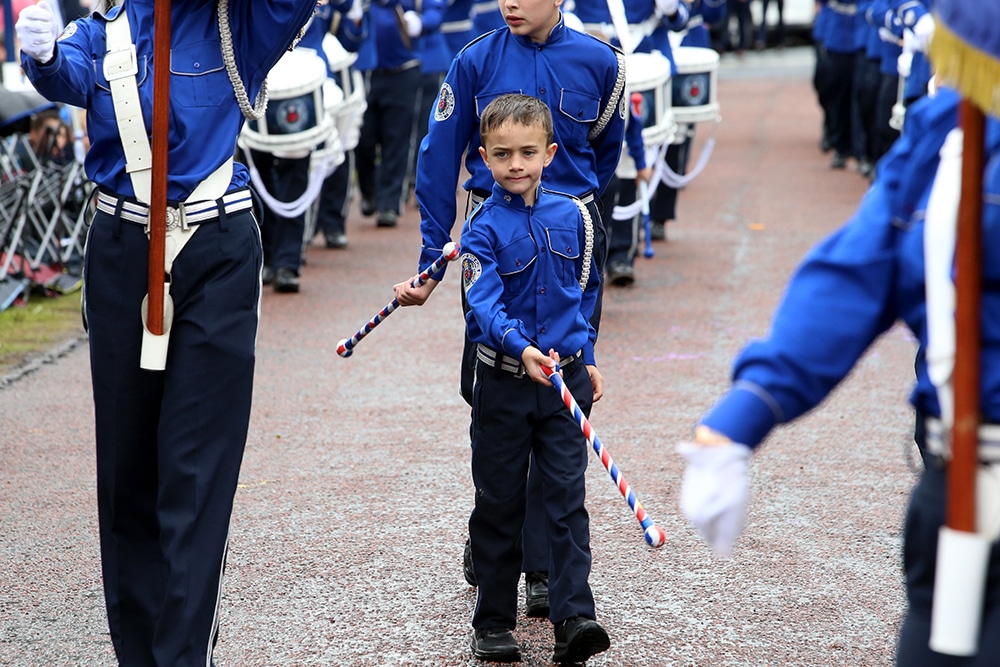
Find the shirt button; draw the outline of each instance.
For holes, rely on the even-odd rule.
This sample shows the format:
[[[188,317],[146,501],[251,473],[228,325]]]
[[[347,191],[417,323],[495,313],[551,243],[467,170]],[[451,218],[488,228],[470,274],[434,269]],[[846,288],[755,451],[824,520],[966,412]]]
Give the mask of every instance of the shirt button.
[[[195,62],[193,65],[193,67],[197,69],[200,68],[200,64],[199,62]]]
[[[521,265],[521,261],[520,260],[516,260],[515,263],[516,266],[520,266]]]
[[[582,118],[583,113],[582,111],[578,111],[578,112],[577,116]]]
[[[546,93],[546,88],[542,87],[540,88],[539,89],[539,93],[543,95]]]
[[[539,292],[539,293],[544,295],[546,293],[546,289],[545,287],[540,287]]]
[[[541,334],[542,333],[546,333],[546,328],[545,326],[541,326],[539,330]]]

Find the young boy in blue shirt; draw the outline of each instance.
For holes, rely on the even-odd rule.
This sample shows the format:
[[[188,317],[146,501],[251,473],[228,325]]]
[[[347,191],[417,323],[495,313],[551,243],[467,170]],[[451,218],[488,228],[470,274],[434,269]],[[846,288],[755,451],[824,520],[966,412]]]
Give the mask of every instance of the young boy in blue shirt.
[[[596,621],[594,600],[588,581],[591,565],[588,515],[584,506],[588,443],[543,370],[561,364],[565,383],[586,415],[603,393],[603,381],[594,360],[595,331],[591,321],[602,276],[594,261],[594,224],[585,205],[576,198],[540,188],[541,173],[556,153],[551,113],[544,102],[528,95],[510,94],[498,97],[482,112],[480,154],[495,179],[492,193],[465,223],[461,237],[463,286],[468,301],[467,332],[477,354],[472,413],[472,475],[476,487],[475,507],[469,522],[475,577],[479,585],[471,650],[481,660],[520,661],[520,649],[510,630],[515,628],[522,557],[520,536],[526,509],[525,494],[530,454],[544,479],[544,504],[550,544],[549,617],[555,627],[554,662],[579,663],[610,647],[608,635]]]

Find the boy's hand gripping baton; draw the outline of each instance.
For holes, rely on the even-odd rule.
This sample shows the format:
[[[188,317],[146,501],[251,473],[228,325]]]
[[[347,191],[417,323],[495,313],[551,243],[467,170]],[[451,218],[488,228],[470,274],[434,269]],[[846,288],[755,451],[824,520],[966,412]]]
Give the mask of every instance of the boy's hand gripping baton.
[[[559,374],[559,368],[558,363],[554,370],[544,366],[540,367],[559,393],[563,401],[581,427],[583,433],[627,502],[634,512],[643,529],[646,542],[654,548],[659,548],[664,544],[666,537],[664,531],[651,520],[608,452],[599,439],[585,416]]]
[[[356,344],[370,333],[374,328],[399,307],[398,299],[394,299],[374,316],[359,330],[349,339],[343,339],[338,342],[337,349],[338,355],[345,358],[350,357]],[[411,282],[411,286],[416,287],[423,285],[431,276],[439,271],[449,262],[457,258],[461,248],[453,242],[448,242],[444,247],[441,256],[438,258]]]

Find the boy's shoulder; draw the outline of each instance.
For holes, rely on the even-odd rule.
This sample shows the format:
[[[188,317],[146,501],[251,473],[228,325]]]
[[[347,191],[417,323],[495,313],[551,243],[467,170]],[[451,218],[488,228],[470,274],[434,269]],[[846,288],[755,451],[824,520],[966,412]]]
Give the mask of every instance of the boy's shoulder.
[[[546,206],[572,208],[579,210],[585,209],[585,206],[579,198],[569,193],[550,189],[542,187],[540,191],[539,202],[544,202]]]

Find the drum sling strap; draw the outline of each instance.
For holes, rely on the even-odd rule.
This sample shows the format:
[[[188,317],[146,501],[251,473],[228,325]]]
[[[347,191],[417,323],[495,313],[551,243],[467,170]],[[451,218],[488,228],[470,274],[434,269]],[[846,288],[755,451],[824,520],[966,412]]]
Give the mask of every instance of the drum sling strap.
[[[104,62],[104,74],[109,83],[118,127],[126,162],[126,170],[131,180],[136,199],[148,206],[151,192],[152,154],[141,108],[137,82],[138,62],[126,11],[123,6],[115,17],[106,22],[107,53]],[[163,334],[159,336],[152,335],[146,326],[146,299],[143,303],[142,314],[144,333],[140,367],[150,370],[164,370],[173,309],[169,291],[169,278],[173,262],[200,225],[184,225],[184,202],[179,207],[180,224],[169,226],[166,232],[164,267],[166,279],[164,289],[164,317]],[[195,188],[185,202],[217,200],[225,194],[232,179],[233,159],[229,158]]]

